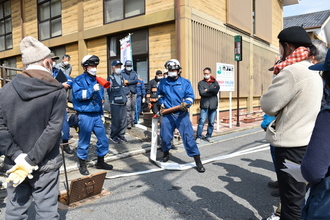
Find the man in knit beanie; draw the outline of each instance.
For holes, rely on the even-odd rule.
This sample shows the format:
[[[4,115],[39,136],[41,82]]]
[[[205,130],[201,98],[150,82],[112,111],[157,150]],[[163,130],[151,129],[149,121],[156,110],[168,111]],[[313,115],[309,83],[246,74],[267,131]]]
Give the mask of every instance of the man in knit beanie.
[[[26,65],[26,69],[8,84],[0,90],[0,150],[5,156],[4,166],[9,175],[7,179],[8,184],[7,189],[6,219],[28,219],[27,211],[34,200],[36,214],[39,219],[58,219],[59,215],[57,211],[57,202],[59,187],[59,169],[62,164],[62,159],[59,153],[59,147],[61,139],[61,131],[66,103],[66,93],[61,84],[53,78],[51,73],[52,65],[52,61],[49,48],[44,45],[33,37],[25,37],[21,42],[20,46],[23,64]],[[30,219],[35,219],[35,216],[31,216]]]

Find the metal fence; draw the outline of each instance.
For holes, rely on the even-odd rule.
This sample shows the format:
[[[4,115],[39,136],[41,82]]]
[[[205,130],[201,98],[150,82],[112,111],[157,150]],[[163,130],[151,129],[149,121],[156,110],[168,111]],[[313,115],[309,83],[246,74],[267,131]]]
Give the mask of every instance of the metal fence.
[[[12,80],[12,75],[9,74],[11,70],[12,71],[20,72],[24,71],[21,69],[10,67],[3,65],[1,65],[0,70],[0,75],[1,87],[2,87],[6,84]]]

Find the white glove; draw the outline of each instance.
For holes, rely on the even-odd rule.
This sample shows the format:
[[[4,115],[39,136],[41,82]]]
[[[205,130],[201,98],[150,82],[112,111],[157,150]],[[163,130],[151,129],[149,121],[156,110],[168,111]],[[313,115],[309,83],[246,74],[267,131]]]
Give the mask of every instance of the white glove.
[[[101,115],[101,119],[103,124],[105,123],[105,119],[104,115]]]
[[[142,101],[142,103],[145,103],[145,98],[143,98]]]
[[[19,155],[15,160],[16,165],[14,167],[7,171],[7,174],[9,174],[8,178],[5,180],[8,182],[13,182],[13,186],[15,187],[24,181],[26,178],[27,177],[30,179],[34,178],[33,177],[31,173],[34,171],[32,170],[37,170],[38,168],[38,166],[32,166],[25,160],[26,154],[23,153]]]
[[[30,172],[28,173],[32,173],[33,170],[37,170],[38,168],[37,164],[36,166],[34,166],[30,165],[25,159],[27,155],[28,154],[22,153],[13,161],[17,164],[15,165],[21,164],[21,166],[23,166]]]
[[[96,92],[100,90],[100,86],[97,82],[93,87],[93,90]]]

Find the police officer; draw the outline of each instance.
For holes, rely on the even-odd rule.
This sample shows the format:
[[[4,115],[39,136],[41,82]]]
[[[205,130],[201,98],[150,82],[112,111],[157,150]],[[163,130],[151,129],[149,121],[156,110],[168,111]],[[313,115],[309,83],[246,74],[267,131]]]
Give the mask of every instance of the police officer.
[[[206,172],[200,159],[200,153],[194,138],[194,133],[191,122],[189,118],[188,108],[191,106],[194,100],[194,93],[190,81],[180,76],[181,68],[179,61],[175,59],[171,59],[165,63],[165,66],[168,70],[168,77],[160,81],[158,88],[158,101],[162,108],[168,109],[180,105],[180,110],[172,113],[163,115],[161,127],[162,140],[163,162],[167,162],[169,159],[169,151],[171,148],[171,142],[175,128],[177,128],[181,134],[184,146],[189,157],[194,157],[196,165],[197,172]]]
[[[109,144],[105,129],[102,120],[103,113],[104,91],[102,86],[101,88],[96,79],[97,66],[99,63],[99,58],[94,55],[86,55],[82,60],[81,64],[84,70],[84,73],[75,78],[72,87],[72,99],[74,108],[77,112],[78,116],[79,132],[79,138],[77,150],[77,155],[79,162],[79,170],[82,175],[88,175],[89,173],[87,169],[86,160],[88,156],[88,150],[92,131],[98,139],[96,152],[98,157],[96,165],[95,165],[97,169],[101,169],[110,170],[114,167],[104,162],[104,157],[108,151]]]

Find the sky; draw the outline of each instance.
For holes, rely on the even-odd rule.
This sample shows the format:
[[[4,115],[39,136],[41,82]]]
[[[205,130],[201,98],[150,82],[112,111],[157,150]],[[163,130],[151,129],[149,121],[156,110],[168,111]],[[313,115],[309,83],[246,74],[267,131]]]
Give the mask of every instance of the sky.
[[[282,7],[284,10],[284,17],[285,17],[304,14],[309,13],[322,11],[326,10],[330,10],[330,1],[328,0],[300,0],[300,2],[301,3]]]

